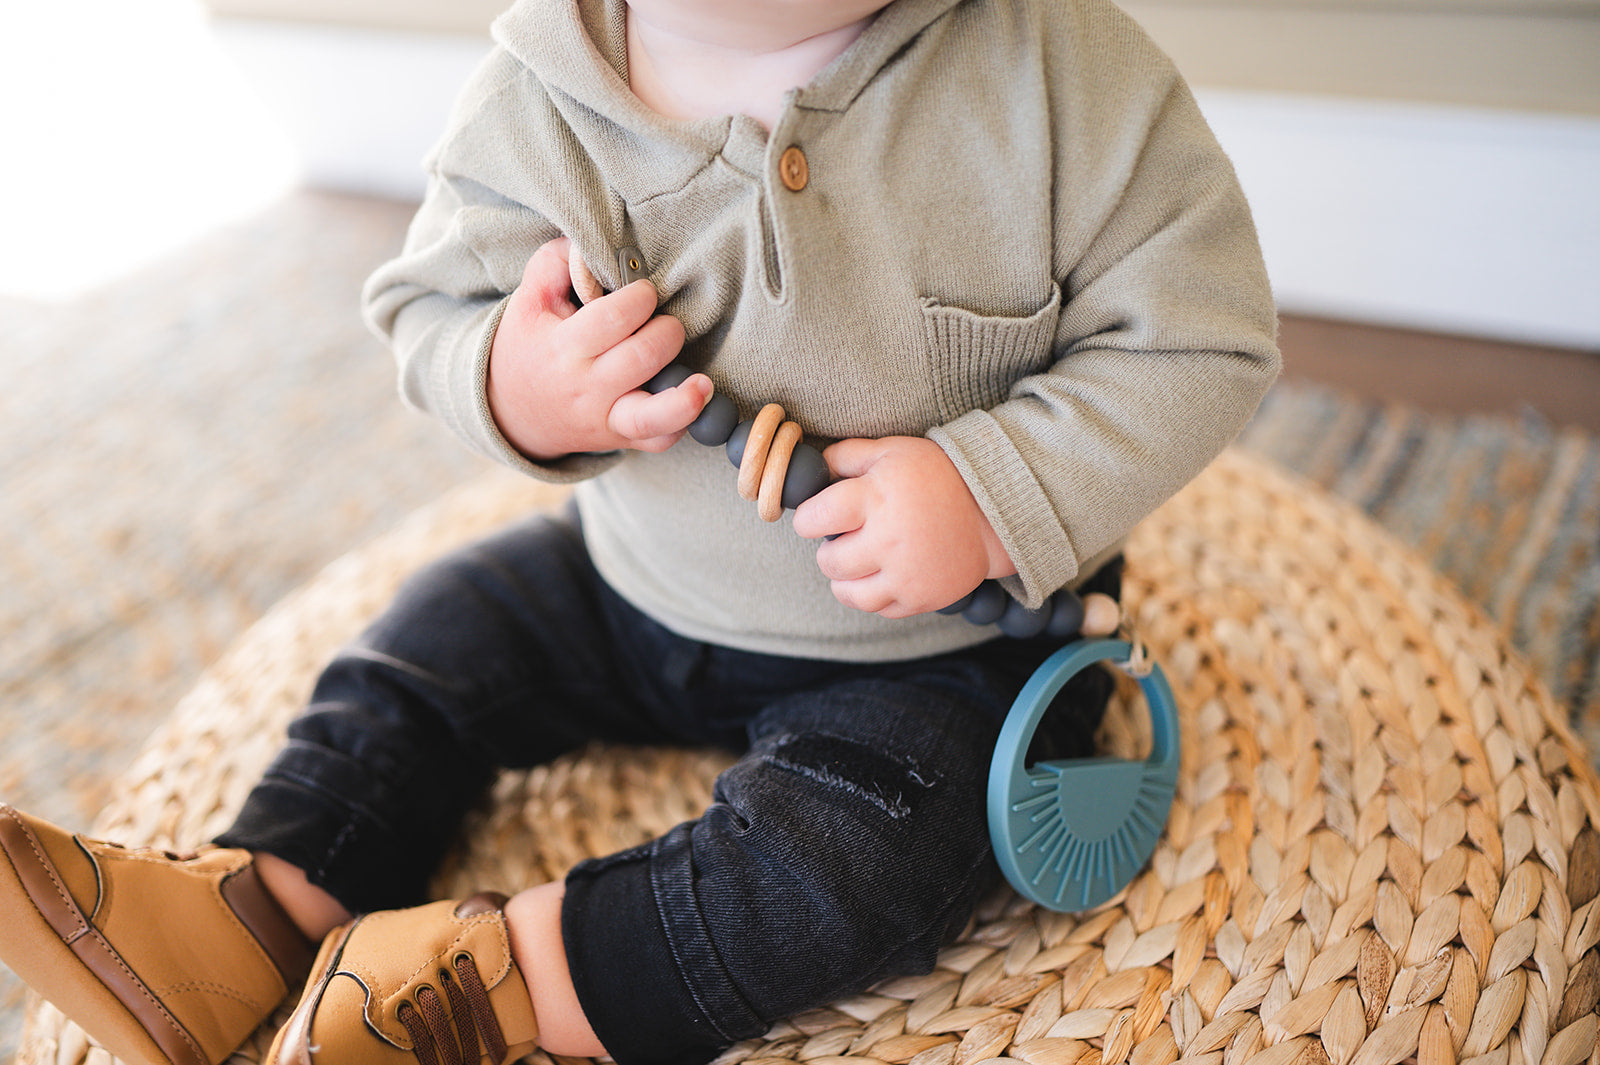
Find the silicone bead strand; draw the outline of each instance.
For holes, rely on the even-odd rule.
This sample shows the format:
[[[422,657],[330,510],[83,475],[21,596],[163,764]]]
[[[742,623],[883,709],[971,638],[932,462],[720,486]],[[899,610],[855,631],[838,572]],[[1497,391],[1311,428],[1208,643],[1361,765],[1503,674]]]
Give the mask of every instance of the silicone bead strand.
[[[803,442],[803,432],[778,403],[768,403],[753,420],[737,423],[718,443],[724,443],[730,460],[739,471],[738,489],[742,498],[757,503],[759,516],[766,522],[776,522],[784,509],[793,509],[829,485],[832,477],[819,451]],[[1114,599],[1096,592],[1082,598],[1066,588],[1055,593],[1033,611],[1013,600],[996,581],[986,580],[972,593],[939,612],[961,615],[975,625],[997,624],[1006,635],[1023,639],[1046,634],[1059,639],[1108,636],[1116,632],[1121,620],[1120,608]],[[685,381],[692,371],[672,362],[643,387],[656,393]]]
[[[752,420],[740,422],[732,400],[716,392],[688,428],[688,434],[704,446],[724,446],[731,462],[739,470],[738,489],[742,498],[756,503],[763,522],[776,522],[784,510],[795,508],[831,484],[831,473],[819,450],[804,442],[801,427],[787,418],[781,405],[769,402]],[[985,580],[978,588],[939,613],[960,615],[976,625],[997,624],[1008,637],[1028,638],[1045,634],[1058,639],[1110,636],[1121,623],[1120,605],[1110,597],[1096,592],[1083,597],[1065,588],[1051,595],[1039,608],[1030,610],[1011,598],[997,581]],[[655,394],[684,382],[693,372],[677,361],[666,366],[641,387]],[[646,275],[642,253],[631,247],[618,250],[618,268],[625,284]],[[574,266],[574,282],[585,301],[591,297],[578,284],[583,279],[598,291],[599,285]]]

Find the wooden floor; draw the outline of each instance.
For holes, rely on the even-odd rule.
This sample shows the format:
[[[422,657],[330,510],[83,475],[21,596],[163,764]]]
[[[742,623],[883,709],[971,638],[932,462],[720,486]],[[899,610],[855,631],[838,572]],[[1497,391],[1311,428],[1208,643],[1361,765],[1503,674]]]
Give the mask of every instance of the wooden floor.
[[[1583,351],[1526,345],[1287,315],[1280,321],[1280,345],[1285,357],[1285,377],[1324,382],[1369,397],[1390,399],[1440,411],[1521,413],[1532,409],[1556,425],[1572,425],[1600,434],[1600,351]]]

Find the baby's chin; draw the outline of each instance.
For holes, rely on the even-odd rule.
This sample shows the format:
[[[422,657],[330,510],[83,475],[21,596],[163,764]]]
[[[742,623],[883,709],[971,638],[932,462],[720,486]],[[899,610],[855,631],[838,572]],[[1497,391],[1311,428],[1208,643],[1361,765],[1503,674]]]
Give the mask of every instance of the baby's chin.
[[[663,30],[723,48],[767,54],[798,46],[814,38],[859,29],[864,22],[890,4],[891,0],[628,0],[631,14]]]

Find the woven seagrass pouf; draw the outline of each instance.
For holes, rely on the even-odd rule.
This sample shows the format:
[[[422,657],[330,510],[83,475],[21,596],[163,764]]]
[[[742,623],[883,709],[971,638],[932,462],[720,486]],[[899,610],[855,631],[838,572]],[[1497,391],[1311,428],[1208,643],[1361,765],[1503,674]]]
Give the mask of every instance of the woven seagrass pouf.
[[[1182,719],[1182,768],[1169,825],[1150,862],[1125,892],[1091,913],[1053,914],[999,891],[931,974],[896,980],[778,1026],[725,1054],[722,1062],[839,1061],[955,1065],[1013,1059],[1036,1065],[1259,1065],[1483,1062],[1487,1065],[1600,1065],[1596,1010],[1600,984],[1600,782],[1546,694],[1491,623],[1365,516],[1240,451],[1231,451],[1140,528],[1130,544],[1126,599],[1135,629],[1172,682]],[[496,474],[441,501],[392,534],[340,561],[262,620],[206,675],[143,754],[94,832],[128,842],[189,846],[225,827],[329,653],[383,605],[403,575],[450,546],[557,496],[551,490]],[[632,845],[700,812],[724,758],[700,752],[601,749],[502,780],[436,887],[442,897],[481,887],[511,889],[558,876],[579,859]],[[33,1006],[19,1062],[75,1064],[104,1057],[50,1007]],[[1113,714],[1108,743],[1137,743],[1139,716],[1134,706]],[[257,1062],[270,1037],[270,1025],[235,1060]]]

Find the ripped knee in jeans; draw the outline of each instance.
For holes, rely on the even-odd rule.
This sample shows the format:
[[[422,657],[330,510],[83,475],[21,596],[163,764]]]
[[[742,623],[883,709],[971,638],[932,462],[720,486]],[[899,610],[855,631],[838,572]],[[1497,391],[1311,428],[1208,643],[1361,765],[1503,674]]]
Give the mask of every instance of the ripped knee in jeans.
[[[911,760],[892,756],[858,741],[830,734],[810,732],[780,737],[763,756],[763,761],[771,766],[796,773],[820,785],[868,802],[893,818],[901,819],[912,813],[919,798],[933,787],[934,781]]]

